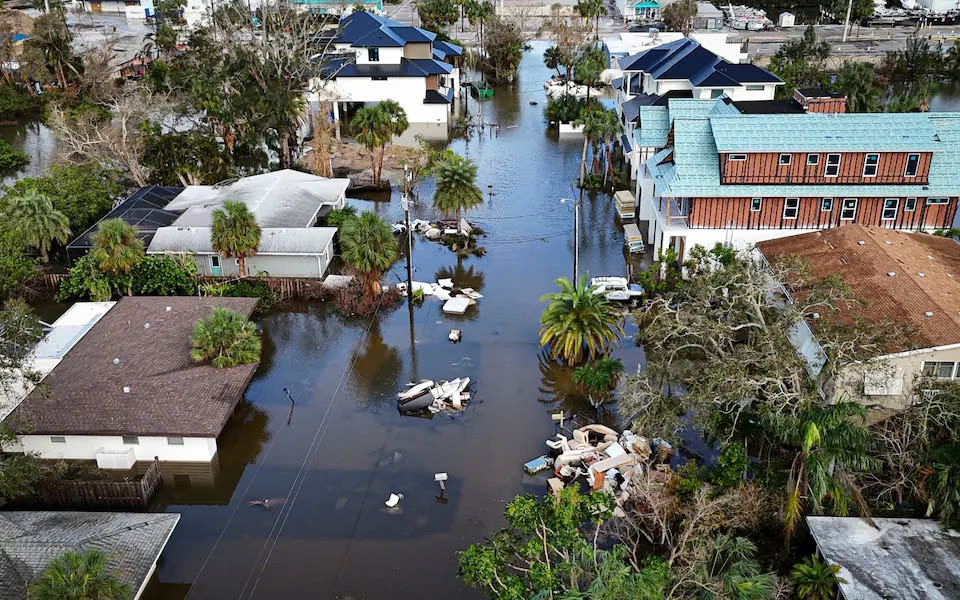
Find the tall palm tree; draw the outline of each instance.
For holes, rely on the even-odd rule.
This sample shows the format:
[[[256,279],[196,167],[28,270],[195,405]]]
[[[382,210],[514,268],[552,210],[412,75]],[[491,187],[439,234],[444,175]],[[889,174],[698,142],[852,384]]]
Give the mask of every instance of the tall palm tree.
[[[555,283],[560,288],[559,292],[545,295],[540,300],[550,302],[541,318],[540,345],[549,347],[551,358],[564,360],[569,364],[579,364],[586,358],[592,360],[610,350],[624,334],[621,324],[621,317],[612,303],[603,294],[595,294],[585,274],[578,282],[572,283],[564,278],[557,279]]]
[[[599,40],[599,18],[607,12],[603,5],[603,0],[578,0],[575,9],[586,21],[591,18],[595,18],[595,35]]]
[[[410,126],[405,111],[395,100],[384,100],[374,107],[365,107],[358,110],[351,123],[356,140],[372,152],[372,160],[373,182],[375,186],[380,184],[385,151],[395,135],[399,136]]]
[[[824,562],[814,555],[806,558],[795,564],[790,573],[790,581],[794,584],[797,597],[801,600],[831,600],[837,596],[837,586],[847,582],[838,576],[840,569],[839,565],[830,565]]]
[[[117,580],[111,573],[107,556],[101,551],[92,549],[81,553],[68,552],[50,562],[28,587],[27,597],[31,600],[120,600],[130,597],[134,591],[129,586]]]
[[[883,88],[879,85],[876,68],[872,63],[858,62],[844,62],[838,72],[833,86],[834,90],[845,95],[847,99],[847,107],[850,112],[877,112],[881,109],[882,103]]]
[[[457,154],[451,153],[434,167],[436,186],[433,202],[436,210],[447,215],[455,212],[459,231],[463,211],[473,209],[483,203],[483,193],[476,184],[477,167],[471,160]]]
[[[225,201],[222,207],[215,210],[212,215],[211,242],[214,251],[224,258],[236,257],[238,264],[238,269],[240,278],[247,276],[245,259],[256,254],[259,246],[261,235],[261,228],[256,222],[255,217],[244,203],[235,201]]]
[[[363,282],[365,293],[377,295],[381,292],[379,280],[383,272],[392,265],[399,255],[398,245],[389,225],[382,218],[371,212],[363,212],[360,216],[348,220],[339,231],[343,259],[358,272]]]
[[[574,125],[583,128],[584,143],[582,151],[579,184],[583,187],[586,170],[587,147],[593,145],[595,151],[602,143],[607,151],[607,162],[609,173],[612,179],[612,163],[610,159],[610,145],[614,137],[621,131],[619,121],[613,111],[601,110],[586,110],[579,119],[574,121]],[[594,163],[598,164],[596,157],[596,152],[594,152]]]
[[[865,426],[866,409],[858,403],[846,402],[825,406],[811,401],[795,414],[768,417],[766,423],[771,431],[784,443],[797,449],[788,477],[784,527],[787,541],[795,530],[803,512],[805,498],[814,513],[822,513],[825,498],[829,497],[833,515],[847,516],[851,501],[857,505],[862,517],[869,519],[869,509],[853,479],[851,472],[872,470],[877,462],[869,455],[870,432]]]
[[[191,359],[196,362],[210,361],[215,368],[227,368],[259,361],[262,347],[262,343],[255,324],[241,314],[223,307],[213,307],[209,316],[196,322],[191,337]]]
[[[590,133],[598,142],[603,144],[606,168],[604,179],[605,183],[609,180],[611,187],[615,186],[612,156],[612,147],[614,139],[622,132],[621,125],[614,111],[607,110],[600,113],[595,121],[592,125]]]
[[[65,244],[71,233],[68,218],[53,206],[52,202],[46,195],[31,189],[6,199],[8,204],[5,217],[12,228],[28,247],[38,248],[43,264],[49,262],[49,250],[53,243]]]
[[[135,228],[118,217],[101,222],[96,233],[92,237],[92,248],[89,254],[103,272],[116,276],[128,275],[144,257],[144,244],[138,237],[138,232]],[[132,282],[128,281],[128,296],[132,296]]]

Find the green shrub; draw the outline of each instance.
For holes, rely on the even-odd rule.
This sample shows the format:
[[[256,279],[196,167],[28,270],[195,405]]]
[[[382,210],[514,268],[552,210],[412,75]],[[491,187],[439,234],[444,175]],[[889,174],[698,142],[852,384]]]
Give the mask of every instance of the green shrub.
[[[6,171],[20,168],[30,163],[29,155],[12,147],[8,142],[0,138],[0,170]]]
[[[552,122],[573,122],[581,117],[587,106],[586,101],[571,95],[562,97],[558,99],[548,99],[544,112],[545,117]]]
[[[67,217],[71,230],[79,235],[112,209],[114,200],[124,191],[124,187],[120,182],[121,177],[119,173],[93,164],[65,164],[51,167],[43,176],[19,179],[12,187],[6,189],[4,199],[0,201],[0,208],[7,198],[13,195],[23,195],[26,191],[34,190],[47,196],[55,208]]]
[[[38,97],[32,97],[25,88],[13,84],[7,83],[0,86],[0,120],[16,120],[24,117],[37,116],[42,112],[43,106],[43,101]]]
[[[197,273],[196,262],[192,256],[163,255],[148,255],[132,270],[134,294],[141,295],[170,296],[191,295],[196,292],[196,284],[195,277]]]
[[[328,215],[326,219],[327,226],[340,228],[348,220],[356,217],[358,213],[357,209],[354,206],[346,205],[342,208],[332,210]]]

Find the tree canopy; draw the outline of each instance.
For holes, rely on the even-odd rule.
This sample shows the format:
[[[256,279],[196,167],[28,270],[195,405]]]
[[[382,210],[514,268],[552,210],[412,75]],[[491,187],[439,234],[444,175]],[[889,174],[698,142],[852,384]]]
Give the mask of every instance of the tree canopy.
[[[215,209],[212,215],[211,236],[211,243],[214,250],[223,258],[236,258],[238,262],[239,277],[247,276],[246,266],[246,258],[257,254],[261,237],[261,229],[246,204],[241,202],[228,200],[223,203],[222,207]]]
[[[259,361],[261,353],[262,343],[255,324],[239,313],[223,307],[213,307],[209,316],[196,322],[190,341],[192,349],[189,355],[194,362],[210,362],[215,368],[228,368]]]

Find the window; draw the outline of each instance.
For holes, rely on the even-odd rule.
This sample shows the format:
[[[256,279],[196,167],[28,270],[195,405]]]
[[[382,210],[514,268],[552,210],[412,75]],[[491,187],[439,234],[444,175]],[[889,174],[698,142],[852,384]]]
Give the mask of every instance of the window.
[[[855,220],[858,204],[858,199],[854,198],[845,198],[843,200],[840,218],[842,220]]]
[[[219,268],[221,266],[220,257],[217,255],[211,255],[210,259],[211,261],[211,266],[215,268]]]
[[[715,99],[720,97],[725,93],[723,89],[713,89],[715,90],[711,90],[711,98]]]
[[[826,163],[824,174],[825,177],[837,177],[838,175],[841,158],[841,154],[827,154]]]
[[[863,173],[863,177],[875,177],[877,174],[879,159],[879,154],[867,154],[865,158]]]
[[[905,202],[904,211],[907,212],[912,212],[916,210],[917,200],[916,198],[906,198]]]
[[[53,443],[66,443],[66,441],[65,436],[50,436],[50,442]]]
[[[792,164],[791,163],[791,154],[780,154],[778,160],[779,165],[784,165],[784,166]]]
[[[167,437],[167,445],[176,445],[180,446],[184,445],[184,441],[183,437],[173,436],[175,437]]]
[[[815,166],[819,164],[819,154],[813,153],[809,153],[807,156],[807,160],[806,164],[809,166]]]
[[[907,159],[904,175],[906,177],[914,177],[917,175],[920,155],[918,154],[908,154]]]
[[[832,211],[833,205],[833,198],[822,198],[821,211],[824,212],[828,212]]]
[[[923,363],[922,374],[925,376],[934,377],[944,379],[950,379],[954,377],[956,363],[952,362],[945,362],[927,361]]]
[[[884,202],[881,220],[896,220],[899,207],[899,198],[886,198]]]
[[[730,154],[728,158],[728,160],[733,161],[745,161],[746,159],[746,155],[744,154]]]
[[[762,198],[751,198],[750,212],[759,212],[762,207]]]
[[[784,219],[793,220],[797,219],[798,215],[799,203],[799,198],[786,198],[785,200],[783,216]]]
[[[131,435],[129,436],[122,436],[122,441],[124,445],[139,445],[139,440],[138,436]]]
[[[950,200],[947,198],[926,198],[926,205],[936,205],[947,204]]]
[[[379,62],[379,48],[368,48],[367,53],[368,51],[368,62]]]
[[[764,85],[756,84],[749,84],[745,86],[746,91],[764,91]]]

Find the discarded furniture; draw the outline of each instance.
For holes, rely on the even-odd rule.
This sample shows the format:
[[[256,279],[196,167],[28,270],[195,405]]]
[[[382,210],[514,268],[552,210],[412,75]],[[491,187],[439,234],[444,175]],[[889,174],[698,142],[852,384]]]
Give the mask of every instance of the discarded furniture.
[[[631,219],[635,218],[636,214],[636,203],[634,195],[628,190],[616,191],[614,197],[617,213],[622,220]]]
[[[630,253],[643,253],[645,248],[642,235],[637,225],[631,223],[624,225],[625,244]]]

